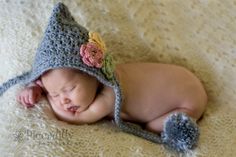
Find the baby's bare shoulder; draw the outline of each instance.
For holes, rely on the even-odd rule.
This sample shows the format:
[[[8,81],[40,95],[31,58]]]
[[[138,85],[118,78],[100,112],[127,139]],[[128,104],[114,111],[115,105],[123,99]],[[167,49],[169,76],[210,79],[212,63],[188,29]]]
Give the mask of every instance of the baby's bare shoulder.
[[[112,112],[114,105],[115,100],[115,96],[114,92],[112,88],[107,86],[104,86],[101,90],[97,95],[93,103],[91,104],[90,109],[94,111],[95,112],[101,112],[105,113],[110,114],[110,112]]]
[[[106,104],[107,105],[111,106],[114,105],[115,99],[115,95],[114,91],[111,87],[105,86],[104,86],[99,94],[98,94],[97,98],[98,102],[99,100]]]

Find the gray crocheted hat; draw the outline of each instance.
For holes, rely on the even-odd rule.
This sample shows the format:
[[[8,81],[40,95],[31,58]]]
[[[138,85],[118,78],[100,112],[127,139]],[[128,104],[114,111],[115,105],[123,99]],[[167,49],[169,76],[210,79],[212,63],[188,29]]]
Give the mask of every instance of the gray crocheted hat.
[[[113,88],[115,93],[115,109],[114,118],[117,125],[120,128],[124,131],[144,138],[157,143],[163,143],[173,150],[180,152],[184,152],[194,147],[197,141],[199,135],[197,125],[189,118],[183,114],[175,114],[170,116],[165,123],[164,131],[161,136],[144,130],[130,123],[123,122],[120,116],[122,100],[122,95],[119,83],[116,78],[113,71],[114,67],[112,60],[112,56],[106,52],[106,47],[99,34],[91,32],[77,23],[71,15],[66,6],[62,3],[57,3],[54,8],[47,27],[43,38],[37,50],[32,70],[9,80],[0,86],[0,96],[10,87],[18,83],[27,84],[38,79],[43,73],[51,69],[60,68],[72,68],[77,69],[97,78],[102,83]]]

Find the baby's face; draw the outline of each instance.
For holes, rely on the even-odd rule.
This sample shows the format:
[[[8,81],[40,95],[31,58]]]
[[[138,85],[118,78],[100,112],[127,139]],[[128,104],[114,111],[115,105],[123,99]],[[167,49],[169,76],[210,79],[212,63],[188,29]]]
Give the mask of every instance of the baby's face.
[[[51,70],[45,74],[41,77],[42,83],[44,87],[48,93],[47,93],[51,103],[52,108],[56,114],[62,117],[63,117],[63,115],[68,113],[68,114],[72,113],[85,111],[95,99],[98,85],[98,81],[94,78],[88,75],[69,68],[61,68],[59,69]]]

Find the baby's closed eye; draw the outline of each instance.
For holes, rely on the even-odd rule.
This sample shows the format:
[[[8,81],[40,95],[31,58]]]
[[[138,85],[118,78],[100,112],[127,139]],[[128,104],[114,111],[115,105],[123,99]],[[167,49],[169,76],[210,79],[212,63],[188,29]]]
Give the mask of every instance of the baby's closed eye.
[[[66,92],[69,92],[75,89],[76,86],[71,86],[66,88],[62,91]]]
[[[50,97],[55,98],[59,97],[59,94],[49,94]]]

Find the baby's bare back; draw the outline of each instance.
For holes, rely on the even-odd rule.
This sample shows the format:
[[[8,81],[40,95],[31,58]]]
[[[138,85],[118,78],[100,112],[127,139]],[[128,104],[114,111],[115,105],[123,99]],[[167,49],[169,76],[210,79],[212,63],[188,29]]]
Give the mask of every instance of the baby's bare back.
[[[201,114],[203,113],[207,100],[207,96],[205,91],[200,81],[189,71],[182,67],[173,65],[166,64],[148,63],[134,63],[132,64],[124,64],[118,65],[116,70],[121,86],[124,97],[122,109],[122,117],[127,120],[143,122],[147,122],[159,117],[167,113],[179,108],[187,108],[192,109]]]

